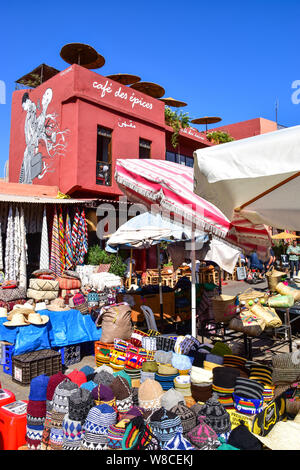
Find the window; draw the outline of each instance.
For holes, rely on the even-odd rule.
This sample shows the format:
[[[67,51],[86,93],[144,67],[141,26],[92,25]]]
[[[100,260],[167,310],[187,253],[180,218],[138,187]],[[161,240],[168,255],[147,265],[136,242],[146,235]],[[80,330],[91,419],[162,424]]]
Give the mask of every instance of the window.
[[[193,167],[194,165],[194,159],[191,157],[180,154],[177,154],[173,152],[167,151],[166,154],[166,159],[167,161],[171,161],[176,163],[190,167]]]
[[[140,138],[139,141],[139,158],[143,159],[147,159],[151,158],[151,141],[150,141],[143,139]]]
[[[111,150],[112,134],[112,130],[98,126],[97,129],[97,150],[96,173],[96,184],[111,186],[111,167],[112,159]]]

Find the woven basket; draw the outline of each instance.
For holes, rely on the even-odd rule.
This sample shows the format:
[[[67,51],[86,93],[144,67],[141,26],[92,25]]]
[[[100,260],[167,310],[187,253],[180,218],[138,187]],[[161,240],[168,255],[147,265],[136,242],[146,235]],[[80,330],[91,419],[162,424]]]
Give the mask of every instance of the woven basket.
[[[220,322],[229,323],[230,321],[236,313],[236,305],[235,307],[236,296],[231,296],[223,294],[212,298],[212,307],[214,318],[216,322]]]
[[[266,293],[252,289],[253,288],[248,288],[248,289],[238,296],[240,302],[243,301],[248,302],[252,300],[253,301],[256,299],[261,299],[266,297]]]
[[[267,280],[268,282],[268,287],[271,292],[276,292],[276,286],[280,283],[283,276],[286,276],[286,273],[275,270],[274,267],[270,270],[270,271],[266,273]]]

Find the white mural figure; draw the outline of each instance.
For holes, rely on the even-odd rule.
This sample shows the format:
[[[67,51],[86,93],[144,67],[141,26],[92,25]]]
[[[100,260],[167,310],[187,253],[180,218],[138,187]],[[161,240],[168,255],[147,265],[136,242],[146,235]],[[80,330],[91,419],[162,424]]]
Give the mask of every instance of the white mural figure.
[[[57,120],[57,113],[47,114],[48,107],[53,97],[53,91],[49,87],[44,93],[42,99],[42,110],[37,117],[37,111],[40,107],[39,100],[37,105],[31,100],[27,91],[22,98],[22,107],[26,114],[24,130],[26,146],[20,173],[19,183],[31,184],[34,178],[43,178],[47,172],[52,171],[51,168],[53,164],[53,158],[58,155],[63,155],[67,146],[65,136],[70,130],[59,131]],[[40,144],[45,144],[46,155],[43,155],[39,149]]]

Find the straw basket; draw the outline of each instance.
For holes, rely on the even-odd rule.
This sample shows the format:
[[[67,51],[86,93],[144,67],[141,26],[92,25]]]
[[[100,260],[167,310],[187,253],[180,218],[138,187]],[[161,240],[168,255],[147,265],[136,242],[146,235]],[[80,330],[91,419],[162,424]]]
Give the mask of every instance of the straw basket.
[[[229,323],[231,319],[236,313],[236,305],[235,307],[236,296],[231,296],[223,294],[212,298],[212,307],[214,318],[216,322],[220,322]]]
[[[266,308],[261,305],[255,305],[249,310],[253,313],[258,317],[263,318],[266,324],[266,327],[270,327],[277,328],[281,326],[282,326],[282,322],[280,318],[274,309],[270,307],[266,307]]]
[[[278,283],[280,283],[281,280],[283,276],[286,276],[286,273],[278,271],[273,267],[271,270],[266,273],[266,275],[268,283],[268,287],[271,292],[276,292],[276,287]]]
[[[248,302],[252,300],[266,298],[266,293],[252,289],[253,288],[248,288],[248,289],[238,296],[240,301]]]

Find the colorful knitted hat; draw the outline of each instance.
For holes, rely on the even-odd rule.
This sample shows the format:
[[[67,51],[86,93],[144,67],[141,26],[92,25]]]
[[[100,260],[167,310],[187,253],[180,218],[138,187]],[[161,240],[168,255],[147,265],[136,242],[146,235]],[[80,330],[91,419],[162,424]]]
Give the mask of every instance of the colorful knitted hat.
[[[236,368],[241,371],[240,372],[241,376],[242,374],[248,376],[248,372],[246,368],[246,365],[247,359],[239,356],[233,355],[234,354],[229,355],[225,354],[223,357],[223,365],[226,367],[231,367]]]
[[[160,450],[160,446],[159,441],[148,424],[146,424],[142,417],[138,416],[130,421],[127,425],[124,436],[122,442],[122,450]]]
[[[231,430],[231,426],[230,415],[218,400],[218,396],[214,393],[211,398],[206,401],[199,411],[200,415],[205,417],[205,422],[215,431],[218,436],[222,436],[226,441],[229,436]]]
[[[76,421],[84,422],[90,410],[95,404],[91,392],[83,388],[79,388],[72,393],[69,398],[69,410],[68,414],[70,419]]]
[[[84,424],[84,435],[82,439],[81,445],[81,449],[86,450],[103,450],[107,449],[107,438],[108,430],[109,426],[116,423],[117,417],[115,410],[111,406],[104,404],[91,408],[88,414]]]
[[[182,431],[184,435],[185,435],[194,428],[197,424],[197,419],[196,415],[193,410],[187,407],[187,406],[183,404],[179,404],[175,406],[169,411],[179,416],[182,425],[183,431]]]
[[[106,386],[102,384],[98,384],[92,391],[91,393],[96,405],[101,405],[99,404],[105,403],[111,406],[115,406],[115,397],[113,392],[111,388]]]
[[[183,433],[178,432],[175,436],[170,439],[164,446],[164,450],[195,450],[195,447],[181,434]]]
[[[120,375],[116,376],[113,381],[110,386],[110,387],[116,399],[116,409],[122,413],[128,411],[133,405],[132,391],[130,387],[127,379]]]
[[[161,402],[161,406],[165,408],[165,409],[169,411],[170,410],[174,407],[178,405],[179,403],[184,404],[184,398],[182,394],[173,388],[172,388],[168,390],[162,395]]]
[[[209,425],[204,422],[204,417],[199,416],[198,418],[199,424],[192,430],[187,434],[187,438],[193,445],[199,449],[204,450],[216,450],[220,443],[218,439],[217,435],[213,429]]]
[[[83,383],[87,382],[86,375],[82,372],[76,369],[71,372],[72,373],[67,374],[67,375],[72,382],[77,384],[80,387]]]
[[[50,377],[46,375],[40,375],[36,377],[35,377],[31,380],[30,385],[29,400],[38,401],[46,401],[47,397],[47,389]]]
[[[196,353],[201,347],[201,343],[194,337],[190,335],[186,335],[183,340],[183,341],[180,342],[180,353],[183,354],[194,357]]]
[[[180,417],[174,413],[163,408],[160,408],[154,412],[150,419],[150,427],[162,446],[167,442],[179,432],[183,433],[183,428],[181,422]]]
[[[72,382],[68,379],[67,379],[62,382],[56,387],[53,399],[53,411],[66,414],[69,410],[69,398],[71,394],[79,388],[78,385]]]
[[[130,420],[138,416],[143,416],[144,412],[145,411],[141,408],[137,406],[133,406],[131,409],[124,414],[124,418]]]
[[[62,450],[63,442],[63,428],[62,426],[58,428],[54,427],[51,427],[50,434],[49,442],[51,450]]]
[[[242,397],[254,399],[261,400],[263,395],[264,390],[264,386],[258,382],[254,380],[249,379],[242,377],[238,377],[236,380],[235,388],[234,389],[234,393],[239,396]]]
[[[63,435],[62,450],[80,450],[83,433],[82,422],[70,418],[68,414],[64,418],[62,427],[63,429]]]
[[[253,364],[250,366],[250,370],[249,379],[255,380],[260,383],[261,383],[266,386],[271,386],[273,385],[272,378],[272,372],[273,372],[272,368],[263,365],[257,364]]]
[[[153,380],[147,378],[140,386],[138,392],[139,406],[145,410],[154,409],[159,409],[161,406],[161,400],[164,392],[160,384]]]
[[[262,396],[260,399],[248,398],[241,397],[234,393],[233,392],[234,407],[238,412],[243,414],[250,415],[255,415],[259,413],[263,410],[263,407],[264,401]]]
[[[124,437],[125,433],[126,427],[130,420],[128,419],[123,419],[117,423],[109,426],[107,436],[107,448],[110,450],[122,450],[122,441]]]
[[[174,351],[174,349],[176,341],[174,338],[165,336],[156,336],[156,344],[157,350],[162,350],[167,352],[170,351]]]

